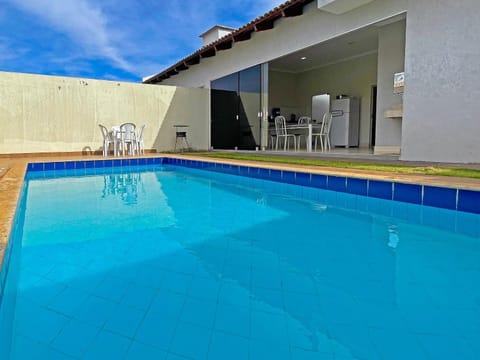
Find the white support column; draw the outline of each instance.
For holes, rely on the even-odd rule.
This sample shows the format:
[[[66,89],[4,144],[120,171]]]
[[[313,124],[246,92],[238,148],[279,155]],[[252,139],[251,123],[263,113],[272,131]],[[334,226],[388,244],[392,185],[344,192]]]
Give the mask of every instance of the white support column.
[[[268,147],[268,117],[269,113],[268,102],[269,94],[268,90],[269,84],[268,71],[269,73],[268,67],[268,63],[262,63],[261,66],[261,150],[266,150]]]

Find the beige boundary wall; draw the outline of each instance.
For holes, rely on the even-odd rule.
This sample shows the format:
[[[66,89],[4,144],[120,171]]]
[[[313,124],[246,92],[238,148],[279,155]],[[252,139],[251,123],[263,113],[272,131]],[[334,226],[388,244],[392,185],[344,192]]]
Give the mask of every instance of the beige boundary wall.
[[[174,124],[188,124],[188,139],[192,148],[202,150],[208,149],[209,139],[209,89],[189,89],[171,86],[148,85],[132,83],[17,73],[0,72],[0,154],[52,152],[80,152],[87,153],[101,150],[102,137],[98,124],[102,124],[108,128],[126,122],[133,122],[139,125],[146,124],[144,137],[145,149],[154,149],[158,151],[173,150],[175,139]]]

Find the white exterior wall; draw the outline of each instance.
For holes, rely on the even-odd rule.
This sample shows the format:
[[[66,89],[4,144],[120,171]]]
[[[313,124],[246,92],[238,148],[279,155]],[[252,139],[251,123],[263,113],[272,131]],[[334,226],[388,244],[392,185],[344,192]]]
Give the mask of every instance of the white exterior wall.
[[[385,111],[402,104],[402,95],[394,93],[393,85],[394,81],[394,74],[400,72],[404,71],[405,49],[405,22],[402,21],[379,28],[378,68],[377,69],[377,95],[376,136],[375,153],[391,153],[400,154],[402,123],[402,118],[388,118],[384,116]]]
[[[98,125],[102,124],[108,128],[127,122],[133,122],[139,125],[145,124],[144,141],[145,149],[154,149],[158,151],[173,150],[175,141],[174,124],[189,124],[187,136],[191,146],[196,149],[207,150],[209,142],[209,89],[188,89],[170,86],[160,86],[87,79],[0,72],[0,154],[52,152],[79,152],[88,153],[101,150],[103,139]]]
[[[401,160],[424,160],[448,162],[480,163],[480,4],[479,0],[439,0],[434,2],[427,0],[410,1],[408,9],[406,39],[404,114],[402,134],[402,149]]]
[[[282,18],[276,21],[274,29],[266,31],[253,33],[251,40],[235,43],[232,49],[217,52],[216,56],[209,58],[201,59],[200,64],[191,66],[189,69],[163,81],[162,84],[189,87],[210,87],[210,81],[255,65],[267,62],[290,53],[319,43],[404,12],[407,10],[408,0],[376,0],[365,6],[341,15],[335,15],[317,9],[317,3],[313,2],[304,8],[304,15],[290,18]]]

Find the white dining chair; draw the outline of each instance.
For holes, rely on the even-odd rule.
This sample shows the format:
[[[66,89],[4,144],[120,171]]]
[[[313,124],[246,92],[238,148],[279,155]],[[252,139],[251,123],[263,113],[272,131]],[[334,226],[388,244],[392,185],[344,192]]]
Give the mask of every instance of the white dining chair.
[[[300,116],[298,120],[298,125],[304,125],[306,126],[311,123],[311,118],[307,116]],[[308,136],[305,134],[296,134],[297,138],[297,142],[298,148],[299,150],[301,147],[302,136],[305,140],[305,146],[307,141]]]
[[[103,150],[102,152],[104,157],[108,156],[109,150],[111,144],[114,144],[114,141],[112,133],[104,126],[100,124],[99,125],[103,138]]]
[[[331,149],[330,140],[330,133],[332,118],[332,113],[328,112],[326,113],[325,113],[323,117],[322,124],[318,133],[312,133],[312,138],[315,139],[314,144],[314,148],[315,152],[317,149],[317,145],[318,139],[320,142],[320,147],[322,152],[326,150],[330,150]]]
[[[294,147],[296,151],[297,147],[296,136],[293,134],[288,134],[286,126],[286,122],[285,117],[281,116],[276,116],[275,119],[276,141],[275,149],[278,150],[278,148],[279,140],[283,139],[284,143],[284,151],[289,150],[289,139],[293,139],[294,143]]]
[[[137,153],[138,155],[142,154],[143,156],[144,152],[144,130],[146,126],[147,125],[143,125],[139,128],[137,128],[136,137],[136,145]]]
[[[136,125],[132,123],[125,123],[120,126],[120,141],[122,149],[122,155],[125,156],[125,151],[127,150],[129,155],[134,155],[136,148],[137,143],[136,142]]]

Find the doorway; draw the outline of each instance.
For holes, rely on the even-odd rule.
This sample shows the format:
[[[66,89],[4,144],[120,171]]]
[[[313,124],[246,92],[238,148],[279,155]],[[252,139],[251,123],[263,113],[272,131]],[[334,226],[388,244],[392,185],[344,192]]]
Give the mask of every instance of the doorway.
[[[376,119],[377,99],[377,85],[373,85],[371,89],[371,117],[370,148],[374,148],[375,144],[376,124]]]
[[[233,74],[211,81],[211,147],[219,149],[237,149],[252,150],[260,146],[261,132],[261,66],[258,65]]]

